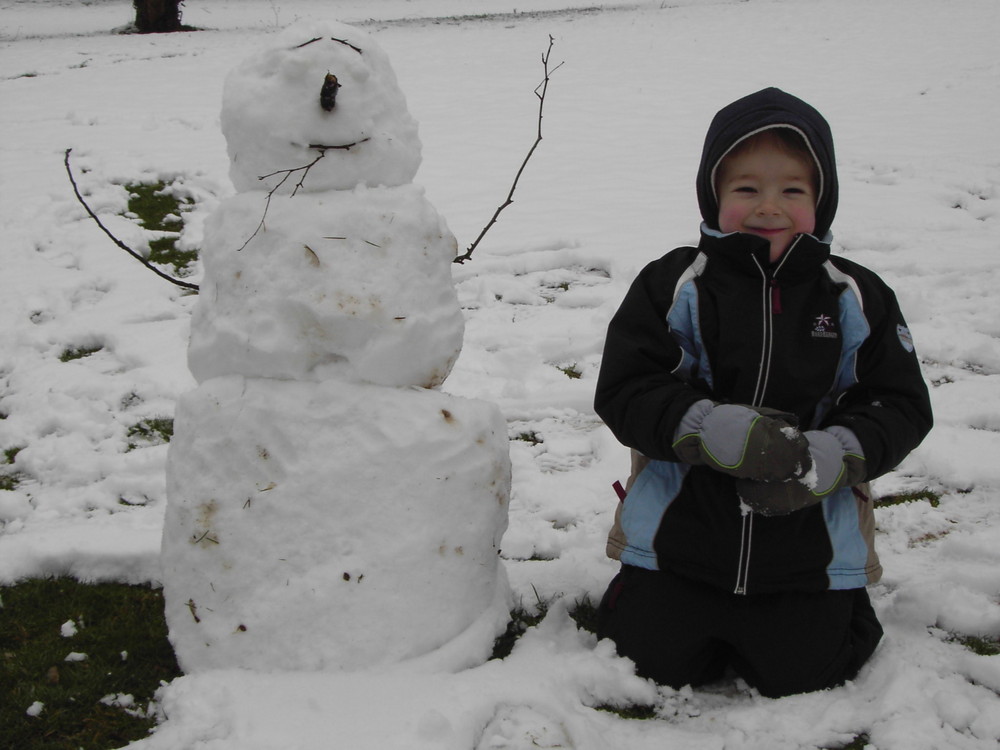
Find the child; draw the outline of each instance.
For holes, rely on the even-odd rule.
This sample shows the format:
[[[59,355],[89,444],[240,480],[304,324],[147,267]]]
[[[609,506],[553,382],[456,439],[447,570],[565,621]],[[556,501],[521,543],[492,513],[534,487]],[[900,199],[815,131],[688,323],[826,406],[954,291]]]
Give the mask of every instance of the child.
[[[767,697],[825,689],[853,678],[883,635],[864,586],[879,580],[882,570],[873,547],[874,517],[866,482],[893,469],[925,436],[933,424],[929,398],[907,328],[892,292],[873,272],[830,253],[830,229],[839,200],[833,145],[828,123],[811,105],[771,87],[734,102],[716,114],[707,135],[696,182],[703,223],[698,247],[680,247],[648,265],[638,276],[609,326],[594,407],[619,440],[633,449],[633,473],[608,544],[609,553],[622,563],[599,608],[599,635],[615,640],[619,653],[634,660],[639,674],[675,687],[713,682],[730,667]]]

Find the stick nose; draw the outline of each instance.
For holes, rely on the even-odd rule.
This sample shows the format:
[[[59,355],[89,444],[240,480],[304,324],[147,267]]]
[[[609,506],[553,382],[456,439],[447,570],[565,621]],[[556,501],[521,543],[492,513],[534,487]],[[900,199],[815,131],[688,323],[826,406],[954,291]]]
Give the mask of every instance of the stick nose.
[[[328,72],[325,76],[320,92],[319,99],[320,106],[326,111],[329,112],[335,108],[337,92],[340,87],[337,76]]]

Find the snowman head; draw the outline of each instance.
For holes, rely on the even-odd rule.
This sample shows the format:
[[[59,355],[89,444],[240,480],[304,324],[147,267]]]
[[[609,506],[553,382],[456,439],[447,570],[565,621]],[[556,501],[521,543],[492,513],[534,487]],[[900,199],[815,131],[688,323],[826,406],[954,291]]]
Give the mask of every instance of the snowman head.
[[[238,192],[261,190],[285,194],[350,189],[358,185],[394,187],[412,182],[421,161],[417,124],[410,115],[386,54],[364,32],[340,23],[315,23],[293,27],[280,35],[276,44],[248,58],[227,76],[224,87],[221,123],[231,163],[230,176]]]

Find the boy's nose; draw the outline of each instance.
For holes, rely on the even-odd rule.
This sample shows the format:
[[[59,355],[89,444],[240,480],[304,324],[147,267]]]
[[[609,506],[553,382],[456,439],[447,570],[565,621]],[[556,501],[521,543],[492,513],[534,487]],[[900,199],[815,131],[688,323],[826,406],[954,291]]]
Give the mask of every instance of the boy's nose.
[[[757,207],[756,212],[759,215],[770,214],[774,214],[778,213],[780,209],[778,207],[777,202],[770,197],[762,197]]]

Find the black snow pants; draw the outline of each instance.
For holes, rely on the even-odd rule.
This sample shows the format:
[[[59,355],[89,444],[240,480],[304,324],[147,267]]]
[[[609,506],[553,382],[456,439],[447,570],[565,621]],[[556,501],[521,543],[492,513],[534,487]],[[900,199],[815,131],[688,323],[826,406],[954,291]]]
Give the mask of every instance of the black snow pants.
[[[598,611],[598,637],[613,639],[620,655],[634,660],[638,674],[676,688],[689,684],[695,686],[715,681],[730,667],[763,695],[777,697],[829,688],[853,678],[874,651],[883,633],[865,589],[811,593],[800,592],[748,595],[736,595],[666,572],[623,566],[606,591]]]

